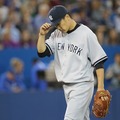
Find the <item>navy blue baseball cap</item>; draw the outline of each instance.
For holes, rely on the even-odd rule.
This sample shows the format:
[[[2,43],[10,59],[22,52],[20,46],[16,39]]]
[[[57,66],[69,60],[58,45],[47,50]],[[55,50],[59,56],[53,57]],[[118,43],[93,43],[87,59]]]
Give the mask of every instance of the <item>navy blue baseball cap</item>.
[[[62,5],[59,5],[55,6],[49,11],[48,16],[52,24],[52,26],[54,26],[60,22],[62,18],[64,18],[67,13],[68,15],[68,13],[67,9],[63,6]]]

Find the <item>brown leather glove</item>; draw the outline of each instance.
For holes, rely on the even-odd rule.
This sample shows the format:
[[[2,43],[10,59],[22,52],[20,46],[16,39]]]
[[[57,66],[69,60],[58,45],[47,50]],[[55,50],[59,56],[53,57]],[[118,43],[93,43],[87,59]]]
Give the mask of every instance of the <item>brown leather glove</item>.
[[[107,90],[100,90],[102,91],[97,91],[95,95],[94,96],[94,103],[92,107],[92,111],[94,115],[98,118],[102,118],[106,116],[108,112],[111,99],[111,95],[109,91]],[[108,98],[108,99],[103,101],[101,98],[101,97],[105,97],[106,95]]]

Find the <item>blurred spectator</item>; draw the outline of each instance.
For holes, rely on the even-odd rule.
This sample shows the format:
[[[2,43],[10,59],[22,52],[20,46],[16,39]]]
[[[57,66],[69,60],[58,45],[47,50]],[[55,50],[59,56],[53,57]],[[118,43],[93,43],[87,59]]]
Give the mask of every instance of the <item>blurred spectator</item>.
[[[25,29],[29,30],[32,34],[34,31],[32,24],[33,26],[33,19],[29,10],[24,8],[21,16],[22,17],[20,23],[19,22],[18,26],[21,31]]]
[[[81,18],[80,17],[80,8],[73,8],[70,12],[71,16],[76,22],[80,23]]]
[[[47,68],[45,64],[37,58],[33,58],[31,72],[31,84],[33,89],[40,90],[46,90],[48,85],[47,86],[47,81],[45,79],[45,74],[46,68]]]
[[[71,16],[76,22],[81,23],[85,25],[89,26],[90,19],[87,17],[87,13],[86,9],[78,7],[74,7],[71,11],[70,10]]]
[[[118,33],[120,33],[120,7],[118,7],[116,11],[116,16],[114,18],[114,22],[115,28]]]
[[[21,14],[17,11],[12,8],[12,10],[10,7],[8,15],[9,14],[8,18],[7,16],[7,20],[11,22],[15,27],[20,23],[21,19]]]
[[[17,11],[19,11],[20,8],[22,4],[22,0],[13,0],[8,2],[8,0],[7,1],[8,5],[10,6],[11,4],[11,7]]]
[[[80,21],[81,23],[86,25],[89,26],[90,26],[90,20],[87,16],[87,14],[85,10],[86,9],[81,9],[80,12]]]
[[[102,1],[94,0],[91,1],[92,13],[92,18],[98,21],[102,18],[102,14],[103,10]],[[99,14],[98,15],[98,13],[99,13]]]
[[[103,25],[107,28],[111,28],[114,27],[113,22],[112,24],[111,18],[110,18],[112,13],[111,12],[110,10],[105,8],[102,13],[102,17],[99,21],[99,24]]]
[[[29,5],[25,7],[28,7],[25,9],[29,10],[31,14],[31,17],[35,17],[35,16],[37,13],[38,6],[39,4],[39,0],[27,0],[28,4]],[[28,9],[28,8],[29,8],[30,9]]]
[[[23,63],[20,59],[16,58],[12,58],[10,64],[11,68],[0,76],[0,89],[1,91],[12,92],[17,93],[22,91],[25,90],[26,86],[25,88],[24,82],[23,79],[24,81],[23,70]]]
[[[106,34],[107,30],[105,26],[106,25],[99,25],[97,28],[95,33],[96,33],[98,40],[101,45],[103,45],[107,43],[107,35]]]
[[[50,7],[52,7],[56,5],[60,5],[61,4],[61,0],[51,0],[49,1]]]
[[[110,87],[115,88],[120,87],[120,53],[117,53],[115,54],[114,63],[110,65],[106,71],[105,78],[110,81]]]
[[[9,8],[8,7],[4,5],[4,0],[0,0],[0,17],[2,22],[3,22],[7,19]]]
[[[102,18],[102,15],[104,8],[102,5],[102,1],[98,0],[92,0],[91,3],[91,26],[92,28],[96,28]]]
[[[115,29],[111,28],[108,33],[108,44],[111,45],[118,45],[119,43],[119,41],[120,39],[119,39],[117,31]]]
[[[23,72],[24,68],[24,64],[22,60],[18,58],[12,58],[10,62],[11,66],[12,69],[15,75],[16,79],[18,83],[24,86],[24,76]]]
[[[35,46],[35,44],[33,42],[32,37],[29,31],[25,29],[23,30],[21,36],[22,34],[20,43],[21,47],[28,48]]]
[[[15,44],[11,39],[10,32],[11,31],[6,29],[2,34],[2,41],[1,41],[3,45],[3,48],[11,47],[15,47],[19,45],[17,44]]]
[[[50,22],[47,15],[48,15],[49,7],[50,6],[46,3],[41,3],[39,6],[38,10],[38,14],[35,16],[34,21],[34,26],[37,31],[38,31],[41,25],[47,22]]]
[[[14,24],[10,21],[8,21],[10,20],[6,21],[3,28],[2,29],[2,35],[5,36],[3,35],[7,33],[9,37],[10,41],[11,42],[16,46],[18,46],[20,41],[20,33],[19,29],[16,28]],[[4,41],[4,39],[1,40]]]
[[[0,39],[0,50],[3,50],[4,48],[2,41]]]

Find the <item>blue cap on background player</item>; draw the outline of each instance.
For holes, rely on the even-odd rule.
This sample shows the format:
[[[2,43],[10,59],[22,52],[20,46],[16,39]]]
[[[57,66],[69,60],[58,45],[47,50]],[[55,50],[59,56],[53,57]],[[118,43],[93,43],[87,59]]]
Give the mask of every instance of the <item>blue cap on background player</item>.
[[[58,6],[55,6],[49,11],[48,16],[53,26],[57,24],[61,21],[62,17],[63,19],[64,17],[68,12],[67,10],[64,6],[60,5],[56,5]]]

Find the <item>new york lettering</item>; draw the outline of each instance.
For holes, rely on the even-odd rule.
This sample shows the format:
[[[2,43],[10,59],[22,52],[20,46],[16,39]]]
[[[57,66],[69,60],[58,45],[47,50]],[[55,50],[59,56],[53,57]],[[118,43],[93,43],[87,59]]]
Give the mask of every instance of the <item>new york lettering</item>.
[[[80,56],[81,52],[83,49],[82,49],[77,46],[72,44],[68,44],[68,50],[67,48],[68,51],[76,54]],[[64,50],[65,47],[65,43],[58,43],[58,50]]]
[[[58,43],[58,50],[64,50],[65,43]]]
[[[76,46],[72,44],[68,44],[68,51],[78,54],[80,56],[82,49],[77,46]]]

